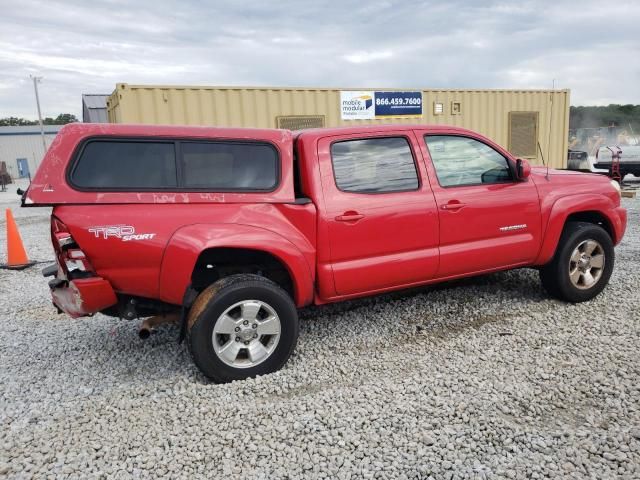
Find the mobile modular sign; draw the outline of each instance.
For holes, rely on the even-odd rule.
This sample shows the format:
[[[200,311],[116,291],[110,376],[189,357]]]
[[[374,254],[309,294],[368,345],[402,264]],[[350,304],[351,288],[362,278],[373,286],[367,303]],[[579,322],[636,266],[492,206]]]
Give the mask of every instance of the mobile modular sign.
[[[340,98],[341,118],[344,120],[379,119],[393,117],[422,117],[422,91],[340,91]]]

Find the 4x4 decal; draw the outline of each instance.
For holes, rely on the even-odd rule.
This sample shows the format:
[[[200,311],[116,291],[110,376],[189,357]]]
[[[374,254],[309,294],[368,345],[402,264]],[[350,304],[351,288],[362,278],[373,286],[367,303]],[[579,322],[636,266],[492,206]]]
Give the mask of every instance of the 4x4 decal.
[[[110,237],[118,238],[123,241],[142,240],[149,240],[155,237],[156,233],[150,233],[136,234],[135,227],[128,225],[114,225],[110,226],[101,226],[89,227],[87,230],[95,235],[96,238],[108,239]]]

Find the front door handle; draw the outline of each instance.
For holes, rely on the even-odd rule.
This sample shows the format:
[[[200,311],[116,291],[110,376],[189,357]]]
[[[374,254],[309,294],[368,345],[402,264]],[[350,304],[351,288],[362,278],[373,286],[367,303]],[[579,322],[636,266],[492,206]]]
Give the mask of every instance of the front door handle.
[[[441,204],[441,209],[446,210],[452,211],[456,211],[466,206],[467,205],[458,201],[452,201],[446,204],[442,205]]]
[[[336,222],[337,221],[346,222],[352,222],[357,221],[365,217],[364,216],[364,215],[357,213],[359,212],[352,211],[348,211],[341,215],[335,217]]]

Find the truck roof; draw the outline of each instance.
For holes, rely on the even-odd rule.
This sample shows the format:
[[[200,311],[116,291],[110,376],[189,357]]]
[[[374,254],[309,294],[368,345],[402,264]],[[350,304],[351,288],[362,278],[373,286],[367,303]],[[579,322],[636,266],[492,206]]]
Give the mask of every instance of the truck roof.
[[[269,139],[280,138],[288,131],[283,129],[234,128],[203,126],[152,125],[140,124],[83,123],[72,123],[64,126],[59,133],[67,135],[81,133],[83,137],[95,135],[129,135],[133,136],[144,135],[167,136],[211,137],[218,138],[222,137],[256,139]]]
[[[294,138],[300,137],[301,135],[313,137],[318,136],[345,135],[367,132],[379,132],[405,130],[410,130],[414,129],[428,132],[441,133],[470,133],[470,130],[449,125],[404,124],[382,124],[378,125],[359,125],[324,128],[315,128],[302,130],[293,132]]]
[[[223,137],[234,138],[261,139],[272,139],[280,136],[289,130],[270,128],[251,128],[241,127],[235,128],[227,127],[176,125],[119,124],[103,123],[73,123],[64,126],[59,132],[65,134],[82,132],[83,136],[98,135],[127,135],[136,136],[141,135],[172,136],[212,137],[219,138]],[[425,131],[459,133],[466,133],[470,131],[463,128],[447,125],[403,124],[382,124],[380,125],[361,125],[321,128],[308,129],[291,132],[296,139],[299,135],[312,136],[341,135],[362,132],[375,132],[394,131],[406,129],[416,129]]]

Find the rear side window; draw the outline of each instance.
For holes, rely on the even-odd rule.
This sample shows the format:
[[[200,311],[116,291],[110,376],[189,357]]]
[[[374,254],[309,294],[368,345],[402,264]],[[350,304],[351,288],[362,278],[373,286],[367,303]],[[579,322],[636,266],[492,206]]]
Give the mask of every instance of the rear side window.
[[[278,156],[275,148],[270,145],[257,143],[213,142],[209,143],[197,142],[181,142],[183,183],[184,188],[208,189],[221,191],[228,190],[271,190],[277,185],[278,177]]]
[[[103,140],[95,140],[87,143],[82,151],[71,176],[72,183],[76,186],[82,188],[109,189],[162,189],[177,187],[177,178],[174,142],[111,141]]]
[[[379,193],[417,190],[420,186],[412,153],[407,139],[400,137],[387,137],[345,141],[334,143],[331,148],[333,168],[337,187],[342,191],[360,193]]]
[[[84,145],[69,175],[70,183],[77,188],[115,191],[142,190],[205,191],[271,191],[277,186],[279,178],[279,156],[275,147],[268,143],[223,141],[196,141],[173,139],[151,141],[132,139],[91,139]]]

